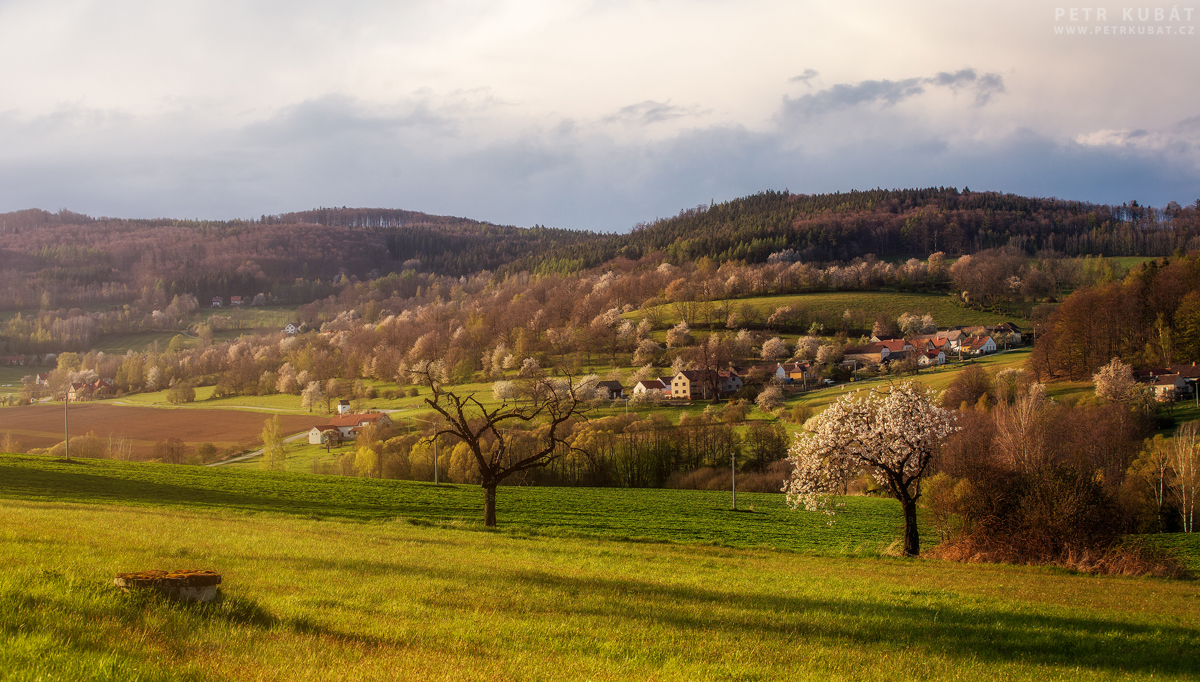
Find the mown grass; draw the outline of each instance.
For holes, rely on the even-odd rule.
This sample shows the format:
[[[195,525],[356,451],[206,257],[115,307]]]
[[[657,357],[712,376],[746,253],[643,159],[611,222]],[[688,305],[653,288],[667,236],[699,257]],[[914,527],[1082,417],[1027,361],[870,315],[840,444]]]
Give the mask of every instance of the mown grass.
[[[1022,567],[950,564],[925,560],[824,558],[761,550],[619,542],[584,538],[525,537],[380,521],[371,523],[238,513],[229,509],[165,508],[1,500],[0,553],[7,567],[0,577],[0,670],[6,679],[189,680],[625,680],[629,679],[822,680],[968,680],[1193,679],[1200,666],[1200,609],[1193,584],[1163,580],[1089,577]],[[188,607],[146,594],[124,594],[109,585],[116,572],[186,567],[215,569],[224,576],[222,603]]]

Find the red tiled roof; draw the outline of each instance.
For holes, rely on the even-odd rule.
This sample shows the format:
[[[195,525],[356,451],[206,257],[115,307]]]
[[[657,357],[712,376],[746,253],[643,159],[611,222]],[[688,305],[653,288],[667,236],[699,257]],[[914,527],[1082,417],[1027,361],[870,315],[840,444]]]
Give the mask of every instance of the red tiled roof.
[[[326,427],[322,427],[322,430],[327,427],[351,427],[359,425],[360,422],[375,422],[387,415],[380,413],[363,413],[359,414],[350,414],[338,415],[331,418]]]

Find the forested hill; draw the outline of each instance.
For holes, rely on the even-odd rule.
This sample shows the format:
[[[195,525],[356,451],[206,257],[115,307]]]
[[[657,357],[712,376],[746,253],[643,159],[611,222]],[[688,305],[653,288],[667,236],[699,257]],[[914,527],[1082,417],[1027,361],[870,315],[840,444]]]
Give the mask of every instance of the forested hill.
[[[361,278],[409,269],[455,276],[496,269],[530,254],[547,253],[600,237],[594,233],[547,228],[517,228],[468,219],[392,209],[322,208],[316,210],[226,221],[96,218],[65,210],[54,213],[36,209],[0,214],[0,308],[21,310],[47,305],[85,307],[126,302],[146,295],[146,287],[161,289],[167,299],[176,294],[191,293],[200,298],[271,292],[302,303],[333,292],[327,285],[337,278]]]
[[[620,256],[635,259],[660,250],[679,262],[705,257],[718,261],[766,262],[770,257],[809,261],[846,261],[869,253],[884,258],[923,256],[939,251],[958,255],[1006,245],[1013,240],[1030,253],[1045,249],[1072,255],[1168,255],[1200,236],[1196,205],[1183,208],[1174,203],[1160,210],[1131,204],[1113,207],[1079,202],[945,188],[875,190],[816,195],[769,191],[730,201],[681,211],[678,216],[638,225],[630,234],[605,236],[562,247],[548,254],[532,254],[509,267],[514,270],[566,271],[594,266]]]
[[[55,213],[34,209],[0,215],[0,308],[12,310],[115,304],[187,293],[200,298],[270,292],[282,300],[305,302],[330,295],[332,281],[368,277],[409,270],[458,277],[482,271],[568,273],[594,267],[622,256],[633,261],[658,252],[679,264],[705,257],[714,261],[848,261],[871,253],[886,260],[941,251],[954,256],[1014,243],[1029,254],[1045,249],[1069,255],[1163,255],[1200,249],[1200,223],[1196,206],[1153,209],[1133,204],[1114,206],[942,188],[805,195],[770,191],[718,204],[687,209],[674,217],[639,225],[628,234],[606,234],[541,227],[519,228],[469,219],[393,209],[329,208],[227,221],[95,218],[65,210]]]

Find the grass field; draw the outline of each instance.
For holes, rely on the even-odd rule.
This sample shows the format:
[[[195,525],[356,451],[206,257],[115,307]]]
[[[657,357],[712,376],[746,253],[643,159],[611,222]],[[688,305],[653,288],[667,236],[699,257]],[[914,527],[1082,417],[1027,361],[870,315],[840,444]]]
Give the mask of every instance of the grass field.
[[[230,308],[219,309],[203,307],[198,311],[202,322],[207,323],[212,316],[217,315],[231,319],[230,327],[214,330],[213,339],[218,342],[233,340],[244,334],[277,332],[293,320],[297,306],[270,306],[272,307]],[[160,351],[165,350],[173,338],[181,332],[177,330],[149,331],[102,336],[93,349],[112,354],[121,354],[128,350],[144,351],[157,341]],[[190,331],[185,337],[184,347],[195,347],[199,342]]]
[[[150,507],[204,508],[366,521],[402,519],[477,525],[482,522],[482,494],[480,486],[380,480],[248,470],[119,462],[106,460],[78,460],[77,464],[59,463],[42,456],[0,455],[0,498],[84,503],[107,502]],[[729,493],[706,491],[504,486],[498,492],[498,518],[503,529],[519,533],[545,533],[663,541],[713,543],[735,547],[768,547],[807,552],[877,554],[899,536],[903,522],[896,502],[877,498],[848,498],[844,515],[830,528],[821,514],[798,514],[787,510],[781,494],[739,493],[739,511],[731,511]]]
[[[920,371],[915,377],[884,377],[862,380],[810,392],[786,401],[787,408],[797,403],[811,405],[817,413],[847,392],[858,390],[867,390],[887,385],[891,382],[900,382],[914,379],[937,392],[944,390],[964,368],[974,364],[982,366],[993,374],[1009,367],[1021,368],[1026,363],[1031,353],[1031,349],[1018,349],[970,360],[961,364],[954,363],[938,368],[932,368]]]
[[[111,405],[99,402],[72,404],[69,415],[72,438],[93,432],[102,439],[112,437],[132,439],[133,453],[149,457],[155,443],[172,437],[180,439],[192,448],[201,443],[210,442],[220,448],[249,448],[259,442],[264,420],[270,415],[257,412],[224,410],[220,411],[171,410]],[[63,440],[64,426],[63,404],[59,402],[6,408],[1,413],[0,433],[11,433],[27,448],[51,447]],[[302,415],[282,415],[281,420],[285,433],[292,434],[324,422],[325,417]]]
[[[939,327],[963,325],[997,324],[1003,321],[1010,321],[1027,330],[1032,323],[1022,317],[972,310],[957,304],[946,294],[879,292],[834,292],[743,298],[730,300],[735,310],[746,304],[758,310],[764,321],[777,309],[786,306],[809,311],[810,316],[821,315],[839,320],[847,309],[864,311],[870,321],[881,313],[893,320],[904,312],[930,313]],[[665,324],[674,325],[680,321],[673,305],[659,306]],[[639,319],[645,314],[642,310],[625,314],[632,319]]]
[[[717,493],[621,491],[502,489],[499,521],[513,532],[480,532],[454,510],[471,492],[429,485],[103,462],[72,464],[0,454],[0,554],[7,561],[0,583],[0,676],[7,679],[194,680],[539,680],[714,679],[737,680],[968,680],[1192,679],[1200,666],[1200,607],[1193,582],[1079,576],[1058,570],[840,555],[846,529],[855,525],[873,548],[893,539],[898,510],[881,500],[865,500],[832,529],[806,515],[781,510],[770,520],[777,543],[806,553],[771,551],[738,541],[754,514],[733,514]],[[142,594],[125,595],[109,585],[114,573],[149,568],[210,568],[223,574],[223,602],[192,608]],[[683,544],[615,541],[628,535],[654,538],[654,532]],[[310,488],[280,491],[281,484],[299,480]],[[557,515],[576,525],[539,525]],[[594,538],[571,529],[592,525]]]
[[[22,377],[35,373],[36,369],[24,367],[12,367],[4,366],[0,368],[0,394],[14,394],[19,393],[22,387],[21,381]]]

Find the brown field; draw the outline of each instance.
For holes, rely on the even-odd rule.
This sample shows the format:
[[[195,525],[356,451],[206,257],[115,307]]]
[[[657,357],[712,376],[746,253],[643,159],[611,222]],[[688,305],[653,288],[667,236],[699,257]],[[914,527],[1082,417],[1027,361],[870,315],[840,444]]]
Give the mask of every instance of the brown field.
[[[272,415],[246,411],[169,409],[92,403],[71,405],[69,417],[72,437],[92,432],[100,438],[131,438],[135,456],[149,456],[155,443],[173,437],[182,440],[190,447],[209,441],[219,448],[235,447],[250,448],[259,444],[264,421]],[[10,432],[26,448],[47,448],[62,441],[64,431],[63,404],[57,403],[0,409],[0,436]],[[325,422],[329,417],[313,415],[280,415],[284,433],[290,435]]]

